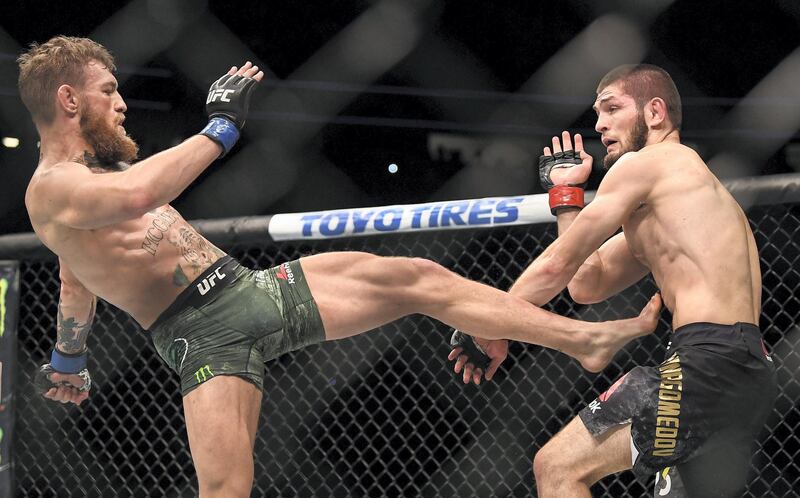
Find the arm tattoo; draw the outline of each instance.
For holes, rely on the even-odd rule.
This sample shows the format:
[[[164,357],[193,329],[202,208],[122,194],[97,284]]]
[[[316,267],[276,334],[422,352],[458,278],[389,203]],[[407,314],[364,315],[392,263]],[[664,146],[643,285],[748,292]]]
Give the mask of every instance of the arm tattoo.
[[[57,319],[57,340],[56,347],[59,351],[70,354],[76,354],[85,350],[89,331],[90,332],[96,309],[96,298],[93,297],[88,315],[83,322],[79,321],[77,316],[65,316],[64,310],[67,306],[61,301],[59,301]]]

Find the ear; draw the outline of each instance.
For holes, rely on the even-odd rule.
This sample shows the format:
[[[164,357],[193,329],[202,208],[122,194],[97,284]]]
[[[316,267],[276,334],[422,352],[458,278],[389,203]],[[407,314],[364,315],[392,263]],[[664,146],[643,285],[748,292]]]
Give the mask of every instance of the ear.
[[[57,106],[63,110],[68,116],[72,117],[77,114],[80,100],[75,88],[69,85],[63,84],[57,90]]]
[[[667,108],[666,104],[663,99],[656,97],[648,102],[644,107],[644,116],[646,122],[650,128],[658,128],[668,121]]]

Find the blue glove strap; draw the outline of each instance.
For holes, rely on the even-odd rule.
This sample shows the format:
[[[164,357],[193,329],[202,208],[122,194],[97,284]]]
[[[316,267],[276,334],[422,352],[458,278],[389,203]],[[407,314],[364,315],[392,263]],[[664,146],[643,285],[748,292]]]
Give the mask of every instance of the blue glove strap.
[[[223,147],[222,157],[228,153],[238,140],[240,136],[240,132],[233,122],[223,117],[216,116],[211,118],[205,128],[199,134],[204,135],[215,141]]]
[[[83,353],[72,355],[60,352],[54,348],[51,355],[50,365],[56,372],[63,373],[74,374],[79,372],[87,367],[88,351],[84,351]]]

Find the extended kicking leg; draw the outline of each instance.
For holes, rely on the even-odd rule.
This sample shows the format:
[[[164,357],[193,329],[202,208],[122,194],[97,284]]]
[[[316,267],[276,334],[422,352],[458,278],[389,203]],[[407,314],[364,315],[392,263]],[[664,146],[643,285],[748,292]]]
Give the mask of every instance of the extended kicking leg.
[[[602,370],[619,348],[632,337],[653,331],[657,323],[660,299],[655,297],[638,318],[599,323],[584,322],[556,315],[492,287],[463,278],[431,261],[419,258],[383,257],[357,252],[341,252],[321,254],[301,259],[301,264],[313,296],[319,308],[328,340],[337,339],[358,334],[410,314],[419,313],[430,316],[469,334],[489,339],[510,339],[541,345],[562,351],[579,360],[585,368],[595,371]]]

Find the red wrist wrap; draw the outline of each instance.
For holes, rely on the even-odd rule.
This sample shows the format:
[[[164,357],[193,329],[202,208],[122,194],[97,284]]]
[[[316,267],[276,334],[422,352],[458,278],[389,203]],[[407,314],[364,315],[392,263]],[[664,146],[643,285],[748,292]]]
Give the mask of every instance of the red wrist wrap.
[[[584,207],[584,189],[580,187],[561,185],[557,185],[549,190],[549,204],[552,214],[556,215],[559,208],[569,207],[582,208]]]

